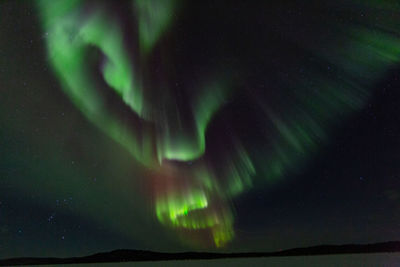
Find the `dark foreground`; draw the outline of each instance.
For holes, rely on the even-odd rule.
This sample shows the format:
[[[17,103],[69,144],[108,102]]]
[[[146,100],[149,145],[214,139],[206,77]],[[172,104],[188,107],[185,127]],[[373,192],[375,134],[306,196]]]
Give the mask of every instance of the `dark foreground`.
[[[109,252],[101,253],[83,257],[65,258],[16,258],[0,260],[0,265],[28,265],[51,264],[103,263],[120,262],[145,261],[161,261],[184,260],[228,259],[247,258],[276,257],[303,256],[328,255],[349,254],[364,254],[377,253],[400,252],[400,242],[395,241],[391,242],[361,245],[324,245],[305,248],[296,248],[278,252],[258,253],[197,253],[193,252],[179,253],[163,253],[147,251],[133,250],[117,250]]]

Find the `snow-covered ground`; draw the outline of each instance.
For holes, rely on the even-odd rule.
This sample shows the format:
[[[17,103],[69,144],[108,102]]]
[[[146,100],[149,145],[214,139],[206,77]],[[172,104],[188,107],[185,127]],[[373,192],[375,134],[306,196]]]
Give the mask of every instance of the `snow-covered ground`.
[[[400,267],[400,253],[379,253],[375,254],[359,254],[337,255],[309,256],[276,257],[260,258],[250,258],[228,259],[206,260],[165,261],[153,262],[140,262],[122,263],[118,264],[114,263],[106,264],[92,264],[97,266],[175,266],[204,266],[208,267],[217,266],[245,266],[249,267],[264,266],[273,266],[314,267],[385,267]],[[90,266],[91,264],[85,264],[85,266]]]

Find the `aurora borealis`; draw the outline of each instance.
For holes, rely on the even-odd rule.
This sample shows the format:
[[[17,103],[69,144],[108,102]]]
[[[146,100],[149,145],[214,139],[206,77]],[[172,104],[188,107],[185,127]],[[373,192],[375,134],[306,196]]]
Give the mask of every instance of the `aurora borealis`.
[[[98,3],[85,12],[87,6],[81,1],[72,2],[68,0],[52,2],[39,1],[39,7],[42,11],[44,28],[48,35],[47,42],[48,56],[67,93],[86,117],[129,151],[135,159],[150,169],[156,169],[160,174],[155,176],[154,183],[163,184],[162,188],[168,187],[164,195],[159,195],[159,188],[154,192],[156,214],[160,222],[174,227],[188,229],[211,229],[214,244],[219,248],[233,237],[232,222],[233,216],[223,203],[229,197],[242,191],[244,182],[248,182],[255,169],[244,151],[238,151],[238,163],[231,163],[232,173],[225,174],[236,189],[221,189],[219,182],[201,160],[182,175],[183,170],[176,170],[171,176],[167,161],[189,162],[202,157],[205,150],[205,135],[208,122],[221,104],[224,89],[219,85],[224,83],[217,81],[207,87],[191,104],[193,117],[184,122],[187,115],[179,112],[169,112],[169,105],[177,109],[177,105],[169,102],[169,98],[157,100],[161,106],[154,106],[153,102],[144,98],[145,87],[153,86],[142,79],[148,76],[146,67],[151,53],[151,46],[161,34],[159,28],[166,27],[167,19],[157,20],[171,15],[162,12],[171,12],[172,7],[166,6],[159,1],[133,3],[135,9],[146,18],[138,16],[139,38],[138,52],[133,51],[133,60],[129,61],[128,47],[123,43],[122,30],[117,18],[104,14],[107,3]],[[143,124],[149,124],[148,128],[143,126],[131,125],[122,124],[119,117],[107,109],[107,100],[97,92],[101,84],[91,72],[86,54],[89,46],[99,49],[103,56],[100,72],[106,85],[112,88]],[[143,63],[142,69],[135,70],[136,55],[138,63]],[[160,89],[170,91],[167,81]],[[154,15],[152,10],[158,11]]]
[[[0,197],[0,237],[9,244],[0,253],[5,256],[25,255],[39,235],[46,239],[32,253],[43,255],[74,255],[79,252],[124,247],[165,251],[206,250],[238,251],[287,248],[311,242],[375,242],[376,237],[390,239],[400,237],[393,225],[400,223],[397,181],[399,173],[396,163],[398,143],[384,145],[378,128],[385,132],[400,118],[392,109],[400,97],[385,95],[386,91],[395,92],[398,88],[381,89],[397,80],[392,77],[400,62],[400,5],[395,1],[313,1],[306,4],[298,0],[272,3],[191,2],[182,0],[134,0],[128,1],[38,0],[34,1],[5,1],[0,4],[0,71],[0,115],[2,155]],[[366,207],[375,207],[377,223],[363,232],[351,234],[347,224],[336,219],[355,216],[349,223],[365,221],[365,216],[374,217]],[[371,118],[393,116],[375,124],[362,117],[371,111]],[[18,210],[31,210],[36,214],[47,213],[43,221]],[[400,131],[395,127],[386,139],[395,141]],[[355,208],[354,203],[363,198],[368,199],[363,209]],[[371,179],[369,187],[355,190],[366,178]],[[362,137],[359,132],[369,126],[377,128]],[[333,224],[326,230],[324,218],[331,218]],[[56,248],[52,252],[54,231],[58,236]],[[32,229],[30,235],[24,237],[22,228]],[[304,200],[308,208],[296,207]],[[316,208],[311,203],[320,203],[325,208]],[[71,249],[76,242],[87,244]],[[384,155],[381,160],[374,158],[374,154]],[[340,140],[345,132],[350,140]],[[330,198],[319,197],[326,191]],[[331,177],[325,183],[321,177]],[[247,214],[256,216],[253,222]],[[257,227],[255,237],[250,234]],[[353,184],[351,174],[358,182]]]

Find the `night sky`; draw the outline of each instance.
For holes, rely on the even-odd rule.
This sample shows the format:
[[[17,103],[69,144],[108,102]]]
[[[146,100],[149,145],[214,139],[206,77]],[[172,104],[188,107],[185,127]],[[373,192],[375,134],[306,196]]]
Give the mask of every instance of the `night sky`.
[[[125,1],[40,0],[36,1],[0,1],[0,258],[27,256],[56,257],[79,256],[117,249],[136,249],[171,252],[188,251],[213,251],[230,252],[269,251],[324,244],[368,243],[400,240],[400,4],[392,0],[272,1],[266,3],[219,1]]]

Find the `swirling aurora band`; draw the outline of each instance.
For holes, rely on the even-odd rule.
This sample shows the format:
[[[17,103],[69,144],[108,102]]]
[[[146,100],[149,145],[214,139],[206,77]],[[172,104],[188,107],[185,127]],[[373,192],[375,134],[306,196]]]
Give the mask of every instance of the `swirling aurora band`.
[[[282,86],[299,88],[302,93],[291,97],[291,102],[295,104],[284,112],[277,112],[273,105],[266,105],[261,98],[254,100],[265,120],[273,125],[268,135],[262,138],[269,146],[260,146],[259,150],[264,152],[250,151],[239,138],[234,137],[230,141],[229,155],[224,158],[222,167],[213,168],[204,157],[206,150],[206,132],[213,117],[224,104],[228,96],[234,94],[232,82],[222,74],[218,77],[204,77],[208,82],[195,88],[197,93],[189,101],[191,119],[182,119],[183,115],[177,110],[173,94],[169,95],[170,85],[166,83],[161,85],[163,91],[167,92],[153,103],[149,93],[153,85],[150,81],[149,59],[158,42],[174,25],[174,14],[179,8],[181,1],[143,0],[129,1],[132,11],[136,13],[136,24],[129,26],[138,28],[136,41],[127,44],[124,30],[118,16],[108,10],[106,1],[61,0],[57,1],[38,0],[37,5],[40,11],[44,30],[48,33],[47,42],[48,58],[65,92],[89,120],[130,152],[135,159],[154,172],[151,179],[153,190],[156,216],[161,223],[172,228],[197,231],[204,230],[217,247],[223,246],[234,237],[234,216],[229,203],[232,198],[251,188],[256,174],[270,180],[279,178],[296,163],[302,162],[305,155],[316,150],[318,143],[326,137],[325,131],[337,120],[337,114],[361,108],[368,96],[370,87],[390,66],[399,61],[400,49],[398,37],[390,32],[398,32],[398,23],[393,16],[382,19],[381,25],[375,25],[372,31],[369,24],[354,24],[346,30],[338,23],[330,26],[331,36],[338,36],[337,42],[318,46],[310,40],[295,40],[300,46],[312,51],[322,61],[327,62],[345,78],[335,81],[327,71],[319,71],[312,65],[305,64],[313,73],[312,81],[300,74],[285,82]],[[115,110],[109,107],[108,99],[98,88],[112,89],[137,117],[128,126]],[[351,1],[356,6],[364,6],[392,14],[400,9],[390,1]],[[92,69],[90,53],[94,48],[101,52],[100,80]],[[295,37],[287,33],[288,40]]]

